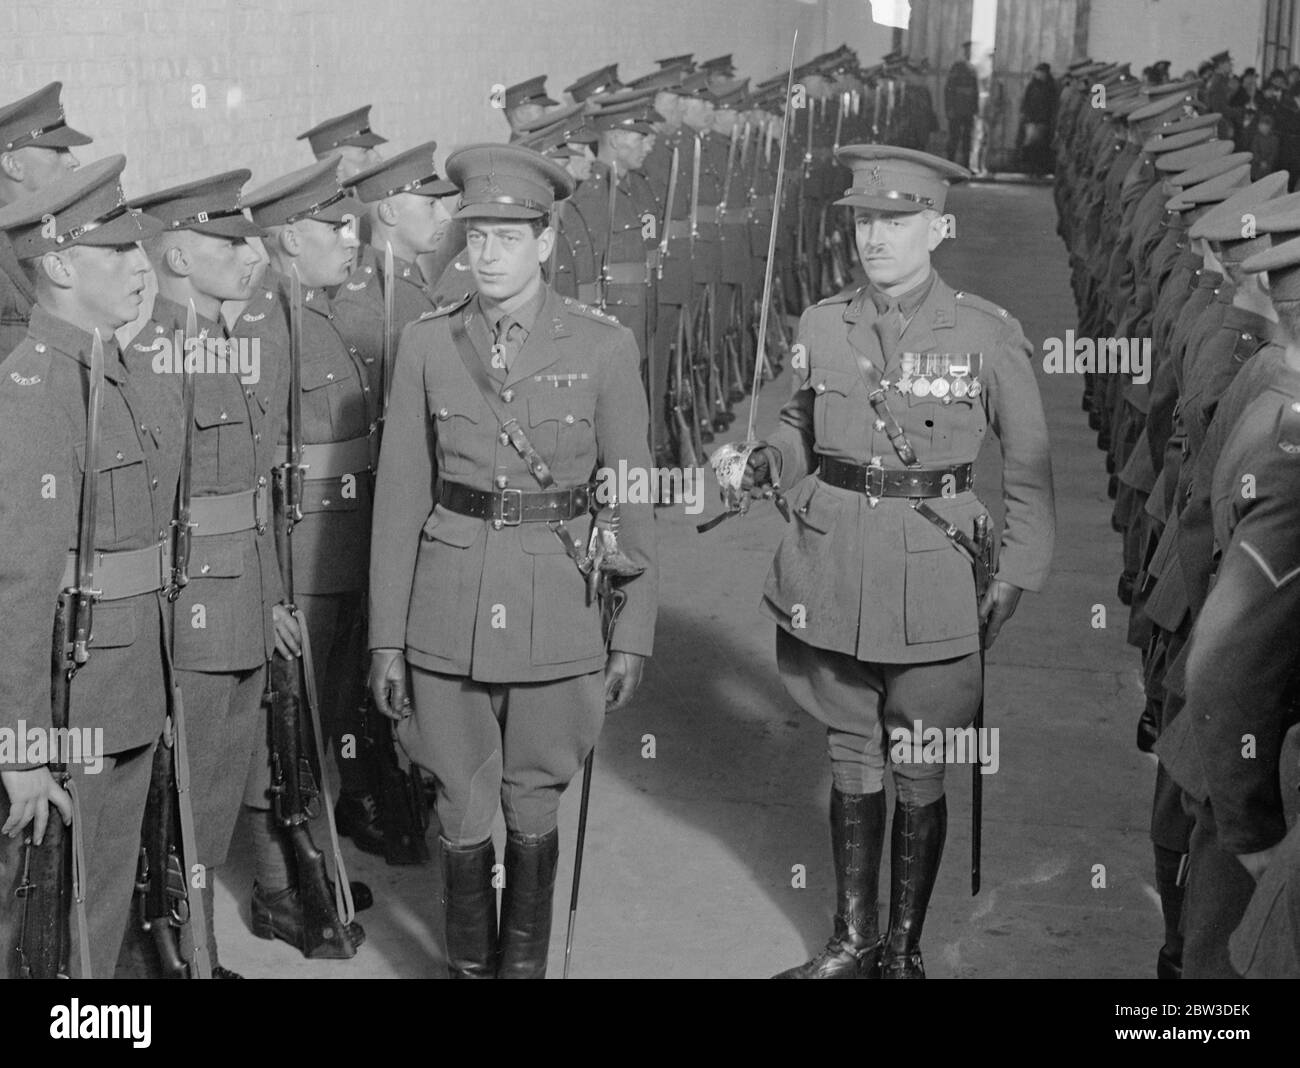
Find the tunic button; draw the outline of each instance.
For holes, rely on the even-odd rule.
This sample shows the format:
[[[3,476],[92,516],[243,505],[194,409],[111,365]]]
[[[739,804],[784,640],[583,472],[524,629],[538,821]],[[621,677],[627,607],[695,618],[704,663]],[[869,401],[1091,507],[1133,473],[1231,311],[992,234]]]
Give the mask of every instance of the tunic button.
[[[564,422],[569,425],[572,425],[575,421],[575,417],[571,414],[567,414],[564,419]]]
[[[159,539],[163,539],[166,535],[166,531],[161,531],[160,529],[157,536]]]
[[[220,413],[219,419],[223,420],[228,419],[228,414],[224,411]]]
[[[509,434],[503,431],[499,436],[499,443],[503,446],[509,445],[510,441]]]
[[[124,455],[121,451],[117,451],[115,455],[116,459],[120,461],[124,459]]]
[[[505,488],[508,483],[508,477],[503,475],[497,475],[494,480],[495,483],[498,488]]]
[[[492,526],[494,530],[501,530],[503,526],[503,521],[499,519],[493,519],[492,522]]]
[[[449,413],[447,408],[440,408],[437,414],[439,419],[444,419],[448,418]]]
[[[333,381],[335,377],[333,373],[327,373],[326,377],[327,381]]]
[[[151,479],[151,485],[153,488],[157,488],[159,484],[159,480],[156,478]]]
[[[254,432],[254,442],[260,442],[261,438],[260,432]]]
[[[200,573],[207,574],[211,569],[211,564],[204,563],[200,568]]]
[[[363,392],[367,393],[370,392],[370,387],[366,386],[363,386]]]
[[[43,353],[47,350],[44,344],[39,342],[34,346],[36,353]]]
[[[826,387],[824,383],[817,383],[815,388],[817,392],[824,392]]]
[[[886,425],[883,419],[876,419],[872,425],[877,432],[886,430]]]
[[[349,346],[349,351],[352,355],[356,355],[357,351],[355,347],[353,347]]]
[[[510,403],[513,399],[514,394],[512,389],[507,389],[502,392],[501,397],[506,403]]]

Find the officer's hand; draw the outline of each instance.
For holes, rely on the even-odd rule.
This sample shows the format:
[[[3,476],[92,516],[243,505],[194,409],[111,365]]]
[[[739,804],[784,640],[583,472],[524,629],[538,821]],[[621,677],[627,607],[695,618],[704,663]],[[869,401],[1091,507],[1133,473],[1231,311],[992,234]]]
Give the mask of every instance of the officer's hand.
[[[1257,883],[1261,879],[1267,870],[1277,850],[1277,845],[1255,853],[1236,855],[1239,861]]]
[[[299,625],[297,620],[283,604],[277,604],[272,607],[273,622],[275,634],[275,647],[280,656],[286,659],[293,659],[301,655],[301,638]]]
[[[766,497],[770,492],[773,480],[770,460],[767,449],[761,447],[755,449],[747,459],[746,466],[741,485],[742,492],[748,493],[750,497],[758,499]]]
[[[619,710],[628,704],[640,683],[643,671],[645,657],[639,654],[615,651],[610,653],[606,664],[604,686],[605,709],[607,713]]]
[[[369,678],[369,688],[376,707],[382,714],[395,721],[403,720],[411,716],[412,706],[407,687],[407,668],[403,652],[391,649],[373,649]]]
[[[62,816],[65,825],[70,825],[72,818],[72,804],[70,796],[55,782],[47,767],[40,767],[32,770],[0,772],[0,780],[8,796],[10,805],[9,815],[0,832],[14,838],[34,819],[33,839],[37,845],[43,840],[49,814],[49,806],[52,802]]]
[[[1016,609],[1022,592],[1020,588],[1002,580],[993,579],[987,591],[979,610],[980,619],[986,626],[984,648],[991,647],[1001,628],[1011,617]]]

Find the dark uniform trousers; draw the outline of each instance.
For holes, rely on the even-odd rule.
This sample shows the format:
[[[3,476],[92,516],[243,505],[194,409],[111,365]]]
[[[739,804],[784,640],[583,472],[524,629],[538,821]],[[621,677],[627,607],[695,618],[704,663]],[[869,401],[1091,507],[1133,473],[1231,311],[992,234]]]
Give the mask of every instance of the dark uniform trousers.
[[[1211,806],[1184,793],[1184,804],[1194,824],[1190,838],[1188,872],[1182,910],[1183,932],[1182,979],[1240,979],[1229,958],[1229,938],[1243,916],[1255,889],[1255,881],[1236,857],[1221,847]]]

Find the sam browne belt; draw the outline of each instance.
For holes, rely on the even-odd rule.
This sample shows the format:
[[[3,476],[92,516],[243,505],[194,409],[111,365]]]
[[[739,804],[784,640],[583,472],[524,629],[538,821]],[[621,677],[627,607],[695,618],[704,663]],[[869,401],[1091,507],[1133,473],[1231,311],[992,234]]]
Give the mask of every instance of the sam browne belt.
[[[822,456],[817,474],[818,478],[829,485],[867,495],[871,497],[930,498],[949,496],[973,490],[973,462],[935,468],[884,469],[878,466],[866,466]]]
[[[503,526],[516,526],[526,522],[550,522],[567,520],[588,513],[592,504],[592,485],[585,484],[565,489],[528,491],[512,488],[484,491],[453,482],[440,482],[438,500],[442,506],[455,513],[489,521],[498,529]]]

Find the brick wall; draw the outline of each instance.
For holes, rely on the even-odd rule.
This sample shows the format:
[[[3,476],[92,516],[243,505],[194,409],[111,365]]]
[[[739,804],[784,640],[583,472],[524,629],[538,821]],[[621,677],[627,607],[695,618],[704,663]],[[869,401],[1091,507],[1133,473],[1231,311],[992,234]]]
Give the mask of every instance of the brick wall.
[[[488,102],[491,87],[545,72],[553,96],[580,74],[617,59],[625,79],[653,70],[654,58],[692,50],[699,59],[730,51],[743,72],[765,79],[785,64],[793,28],[800,27],[800,60],[849,40],[869,63],[888,50],[889,30],[872,26],[867,0],[478,0],[458,4],[437,0],[3,0],[0,4],[0,101],[11,101],[55,79],[62,80],[69,121],[96,139],[79,152],[83,162],[121,151],[129,158],[123,184],[130,196],[241,165],[253,170],[253,186],[311,161],[308,148],[294,136],[322,119],[370,102],[373,127],[391,140],[390,152],[436,137],[441,158],[460,143],[504,139],[506,123]]]

